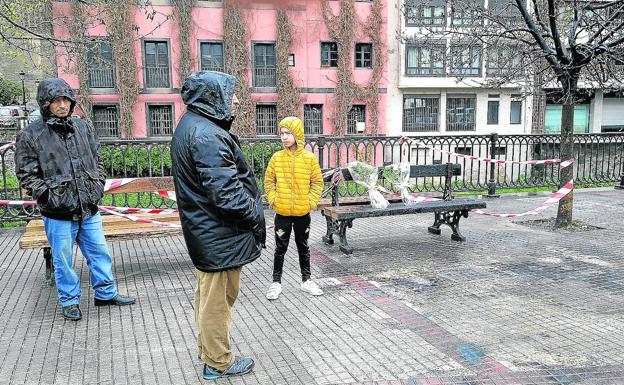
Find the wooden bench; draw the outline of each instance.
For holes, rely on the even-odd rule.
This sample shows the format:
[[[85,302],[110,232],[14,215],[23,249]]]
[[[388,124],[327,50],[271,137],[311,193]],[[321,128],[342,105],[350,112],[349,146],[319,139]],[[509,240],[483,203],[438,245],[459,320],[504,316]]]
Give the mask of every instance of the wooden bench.
[[[350,254],[354,251],[347,241],[346,232],[347,228],[351,228],[355,219],[399,215],[425,213],[434,213],[434,224],[427,229],[430,233],[441,234],[440,226],[444,224],[450,227],[452,231],[451,239],[457,241],[466,241],[459,231],[459,222],[462,217],[467,217],[470,210],[478,208],[486,208],[486,203],[481,200],[452,200],[452,176],[461,174],[461,165],[449,163],[433,165],[411,165],[410,170],[410,178],[435,177],[444,177],[444,188],[442,193],[441,200],[423,202],[406,205],[402,202],[391,203],[385,208],[373,208],[368,201],[364,203],[360,202],[353,204],[342,204],[339,195],[339,184],[332,187],[332,205],[321,207],[321,212],[326,220],[326,234],[323,238],[324,243],[331,245],[334,243],[333,237],[335,234],[339,238],[341,251],[346,254]],[[347,168],[341,169],[345,182],[353,180]],[[332,176],[327,176],[324,181],[330,182]],[[382,171],[380,168],[379,179],[383,179]]]
[[[151,237],[163,237],[181,234],[181,229],[177,228],[160,226],[153,224],[136,222],[114,215],[103,215],[102,219],[105,237],[109,240],[124,240]],[[43,248],[46,270],[46,279],[49,285],[54,285],[52,257],[50,247],[44,229],[43,220],[30,220],[18,243],[21,249],[28,249]],[[159,191],[174,191],[173,177],[146,177],[144,178],[137,178],[104,194],[118,194],[149,193]],[[179,223],[178,213],[172,214],[131,214],[137,217],[147,218],[168,223]]]

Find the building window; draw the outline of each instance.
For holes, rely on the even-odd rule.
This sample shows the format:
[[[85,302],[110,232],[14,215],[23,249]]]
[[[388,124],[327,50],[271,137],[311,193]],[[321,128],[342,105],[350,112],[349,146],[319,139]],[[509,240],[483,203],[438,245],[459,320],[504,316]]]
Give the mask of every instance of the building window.
[[[348,113],[347,128],[347,134],[357,134],[362,132],[358,131],[358,127],[357,123],[365,123],[366,119],[366,109],[365,105],[353,105]]]
[[[406,49],[406,76],[420,76],[445,75],[445,61],[444,61],[446,49],[444,45],[430,45],[426,46],[408,46]]]
[[[277,110],[276,105],[256,105],[256,121],[257,135],[277,135]]]
[[[470,0],[466,1],[452,1],[450,10],[451,16],[451,24],[455,27],[465,27],[478,26],[482,24],[483,16],[482,17],[483,7],[483,1],[472,1]]]
[[[355,46],[355,68],[372,68],[372,44],[368,43],[357,43]]]
[[[514,74],[521,70],[521,61],[522,57],[517,49],[509,46],[503,47],[489,47],[487,53],[488,55],[486,65],[486,72],[487,76],[495,77],[498,76],[509,76]]]
[[[510,110],[510,123],[513,124],[521,124],[522,118],[521,120],[522,112],[522,101],[518,100],[513,100],[511,101]]]
[[[145,64],[145,88],[169,88],[170,86],[168,42],[164,41],[144,41]]]
[[[498,124],[499,124],[499,104],[500,104],[498,100],[494,101],[488,101],[487,120],[487,124],[493,125]]]
[[[323,133],[323,123],[322,104],[304,104],[304,126],[306,135],[319,135]]]
[[[455,153],[469,156],[473,154],[473,150],[471,146],[465,146],[461,147],[455,147],[454,152]]]
[[[470,96],[454,96],[447,96],[447,131],[475,131],[475,122],[476,98],[474,95]]]
[[[407,0],[405,4],[405,10],[406,26],[442,26],[446,25],[446,13],[445,0]]]
[[[256,43],[254,46],[254,87],[276,87],[276,70],[275,47],[274,43]]]
[[[417,132],[438,131],[439,101],[439,96],[405,96],[403,102],[403,132]]]
[[[92,45],[87,52],[88,72],[89,88],[115,88],[114,68],[112,54],[112,50],[109,42],[101,41]]]
[[[92,110],[93,114],[93,125],[96,130],[98,137],[103,138],[118,138],[120,135],[119,130],[117,105],[94,105]]]
[[[148,111],[148,130],[149,136],[157,137],[160,136],[169,136],[173,135],[174,126],[173,111],[173,105],[148,105],[147,109]]]
[[[294,67],[295,65],[295,54],[292,54],[292,53],[288,55],[288,65]]]
[[[223,72],[224,70],[223,47],[223,43],[219,42],[203,42],[200,44],[201,58],[201,70],[216,71]]]
[[[504,0],[488,0],[489,13],[496,22],[501,23],[508,26],[524,23],[522,16],[514,1]]]
[[[477,46],[451,46],[451,74],[457,76],[480,76],[481,72],[481,48]]]
[[[338,48],[336,43],[332,42],[321,42],[321,67],[338,67]]]
[[[544,132],[548,134],[559,134],[561,131],[562,105],[547,105],[545,112],[545,123]],[[589,118],[590,106],[587,104],[574,105],[574,122],[573,129],[574,133],[589,133]]]

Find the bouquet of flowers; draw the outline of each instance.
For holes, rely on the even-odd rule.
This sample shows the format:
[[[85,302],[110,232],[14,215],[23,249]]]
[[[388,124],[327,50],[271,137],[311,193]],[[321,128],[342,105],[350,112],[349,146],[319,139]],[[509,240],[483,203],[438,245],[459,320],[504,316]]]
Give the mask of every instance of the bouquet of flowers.
[[[410,175],[410,164],[407,162],[400,162],[402,163],[392,165],[384,169],[384,178],[399,190],[400,192],[403,203],[407,205],[417,203],[416,198],[409,192],[410,181],[409,183]]]
[[[348,163],[347,167],[354,181],[359,184],[367,188],[372,208],[383,208],[387,207],[389,203],[382,195],[379,190],[377,185],[378,173],[377,168],[362,162],[356,161]]]

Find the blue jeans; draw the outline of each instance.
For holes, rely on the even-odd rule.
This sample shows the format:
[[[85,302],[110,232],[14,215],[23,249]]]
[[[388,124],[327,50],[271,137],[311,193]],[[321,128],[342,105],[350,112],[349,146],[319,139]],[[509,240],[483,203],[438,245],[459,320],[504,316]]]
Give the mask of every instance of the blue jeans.
[[[76,241],[86,259],[90,272],[91,284],[95,292],[95,298],[106,300],[111,299],[118,294],[112,272],[112,259],[109,253],[102,226],[102,219],[99,213],[83,221],[59,220],[44,217],[44,223],[46,235],[51,248],[56,283],[60,306],[66,306],[79,303],[81,291],[80,286],[80,279],[73,267],[73,246]]]

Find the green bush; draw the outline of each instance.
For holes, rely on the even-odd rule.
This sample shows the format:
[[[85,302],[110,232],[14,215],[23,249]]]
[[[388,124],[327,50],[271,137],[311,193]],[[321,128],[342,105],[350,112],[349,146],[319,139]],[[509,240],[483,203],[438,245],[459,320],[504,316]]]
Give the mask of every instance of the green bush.
[[[253,168],[254,173],[257,178],[263,180],[265,171],[271,158],[274,153],[282,149],[282,145],[278,144],[254,144],[250,145],[242,144],[241,147],[249,165]]]
[[[156,176],[162,176],[171,175],[171,155],[169,147],[164,145],[146,148],[135,146],[124,147],[110,146],[103,146],[100,152],[101,157],[108,177],[133,177]]]

